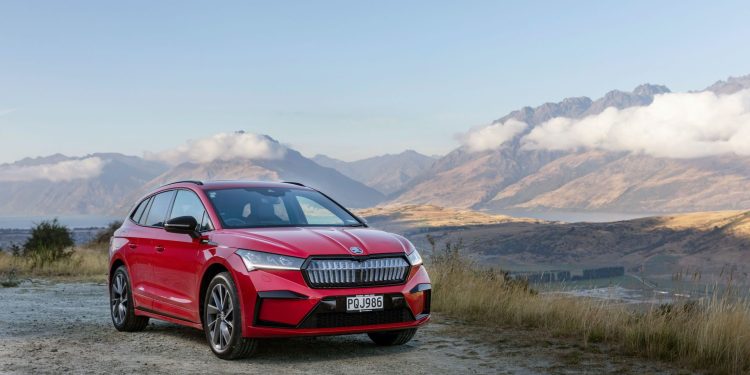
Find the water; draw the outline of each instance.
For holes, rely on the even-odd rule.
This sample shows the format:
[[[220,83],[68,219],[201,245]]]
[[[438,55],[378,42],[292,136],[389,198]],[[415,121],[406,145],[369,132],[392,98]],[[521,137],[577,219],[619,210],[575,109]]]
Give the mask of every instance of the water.
[[[551,221],[556,221],[573,223],[578,222],[590,222],[594,223],[601,222],[611,222],[636,219],[647,217],[669,215],[666,213],[631,213],[609,212],[573,211],[544,211],[522,210],[493,210],[491,213],[517,217],[521,217]]]
[[[38,223],[44,220],[50,220],[56,218],[64,225],[70,228],[104,227],[111,222],[116,221],[122,221],[123,217],[100,215],[61,215],[57,216],[0,216],[0,229],[27,229],[31,228]]]

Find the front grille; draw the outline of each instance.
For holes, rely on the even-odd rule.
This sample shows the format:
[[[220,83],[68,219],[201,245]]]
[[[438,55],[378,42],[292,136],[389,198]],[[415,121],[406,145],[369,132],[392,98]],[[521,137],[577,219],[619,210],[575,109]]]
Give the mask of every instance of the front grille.
[[[405,281],[409,267],[408,261],[401,257],[388,257],[384,258],[370,258],[361,260],[353,259],[312,259],[305,270],[305,274],[311,287],[323,288],[328,287],[343,287],[364,286],[385,285],[401,283]]]
[[[369,325],[397,323],[406,322],[412,320],[409,312],[404,309],[398,309],[394,310],[390,310],[354,313],[339,312],[318,314],[316,317],[315,328],[328,328],[345,327]]]

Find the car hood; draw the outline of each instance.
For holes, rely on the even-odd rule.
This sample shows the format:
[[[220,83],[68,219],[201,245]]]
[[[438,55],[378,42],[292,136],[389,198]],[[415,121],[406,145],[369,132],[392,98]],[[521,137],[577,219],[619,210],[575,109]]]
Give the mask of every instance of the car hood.
[[[224,230],[221,234],[217,234],[217,242],[223,245],[239,248],[276,253],[305,258],[309,256],[324,255],[354,255],[351,249],[355,247],[361,249],[363,255],[394,253],[405,253],[409,247],[408,241],[399,235],[367,228],[315,227],[294,227],[290,228],[261,228]]]

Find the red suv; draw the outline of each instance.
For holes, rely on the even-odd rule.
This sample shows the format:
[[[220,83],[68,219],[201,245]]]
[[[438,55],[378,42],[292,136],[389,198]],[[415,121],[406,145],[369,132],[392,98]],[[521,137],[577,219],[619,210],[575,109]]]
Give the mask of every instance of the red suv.
[[[112,321],[117,330],[137,331],[145,328],[150,317],[204,330],[211,350],[220,358],[232,359],[251,356],[261,338],[366,333],[378,345],[406,344],[430,317],[431,284],[418,252],[408,240],[401,236],[372,229],[361,219],[321,192],[298,183],[182,181],[163,186],[139,201],[111,240],[109,279]]]

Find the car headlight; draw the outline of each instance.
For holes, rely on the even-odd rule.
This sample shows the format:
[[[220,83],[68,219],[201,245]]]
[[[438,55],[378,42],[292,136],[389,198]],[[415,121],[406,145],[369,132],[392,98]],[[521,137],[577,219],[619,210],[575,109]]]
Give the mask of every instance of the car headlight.
[[[242,259],[249,272],[256,269],[269,269],[292,270],[300,270],[305,259],[264,252],[240,249],[236,252]]]
[[[416,249],[413,244],[410,243],[410,250],[411,252],[407,254],[407,258],[410,264],[413,266],[421,265],[423,262],[422,258],[419,253]]]

